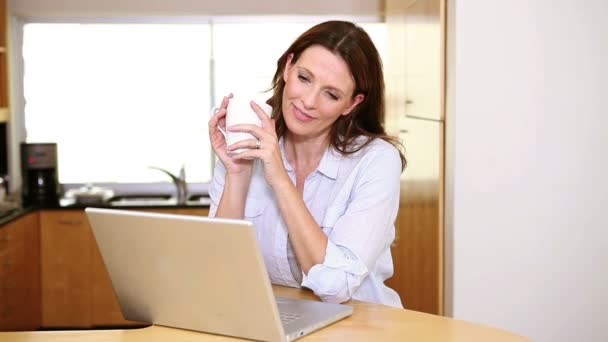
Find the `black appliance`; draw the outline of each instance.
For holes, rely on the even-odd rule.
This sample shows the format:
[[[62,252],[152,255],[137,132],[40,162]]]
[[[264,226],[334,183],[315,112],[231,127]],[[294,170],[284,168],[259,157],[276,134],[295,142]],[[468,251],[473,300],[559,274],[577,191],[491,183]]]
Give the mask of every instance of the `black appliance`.
[[[22,143],[20,147],[21,149],[21,155],[23,190],[23,199],[24,205],[36,205],[49,206],[57,205],[59,201],[59,190],[57,160],[57,145],[54,143]]]

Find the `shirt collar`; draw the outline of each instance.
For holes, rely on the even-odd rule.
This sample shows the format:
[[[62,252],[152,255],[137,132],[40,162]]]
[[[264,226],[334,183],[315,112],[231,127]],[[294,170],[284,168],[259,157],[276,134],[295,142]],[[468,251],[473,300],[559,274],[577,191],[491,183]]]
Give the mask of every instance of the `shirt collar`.
[[[343,156],[330,145],[326,150],[322,158],[316,171],[319,172],[327,177],[335,180],[337,178],[340,162]],[[287,160],[285,152],[284,143],[284,139],[282,136],[279,141],[279,145],[282,156],[285,169],[289,172],[293,172],[293,168]]]

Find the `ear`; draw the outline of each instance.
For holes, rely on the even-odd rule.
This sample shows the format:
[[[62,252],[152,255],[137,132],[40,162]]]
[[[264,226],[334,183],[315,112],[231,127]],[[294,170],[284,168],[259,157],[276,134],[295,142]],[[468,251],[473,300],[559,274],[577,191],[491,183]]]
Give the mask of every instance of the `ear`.
[[[287,81],[287,76],[292,66],[293,54],[294,53],[292,53],[287,56],[287,58],[286,63],[283,72],[283,78],[286,83]]]
[[[365,98],[366,97],[362,94],[358,94],[353,98],[352,102],[349,107],[347,107],[345,111],[341,114],[345,116],[350,114],[358,104],[360,104]]]

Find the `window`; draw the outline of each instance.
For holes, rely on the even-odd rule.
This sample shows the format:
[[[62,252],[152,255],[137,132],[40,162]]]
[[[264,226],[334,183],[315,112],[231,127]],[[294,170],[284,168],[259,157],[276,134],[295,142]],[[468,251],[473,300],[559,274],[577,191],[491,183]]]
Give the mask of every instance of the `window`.
[[[208,138],[207,123],[211,110],[226,93],[240,91],[264,93],[269,89],[278,58],[298,35],[314,24],[314,20],[296,23],[272,22],[242,22],[232,21],[189,24],[117,23],[28,23],[23,29],[24,86],[26,142],[58,142],[59,178],[61,184],[104,183],[122,184],[169,182],[167,176],[148,166],[157,166],[176,173],[184,164],[189,183],[205,183],[211,180],[213,155]],[[380,23],[361,24],[370,33],[382,55],[385,45],[385,27]]]
[[[93,182],[116,183],[143,183],[165,181],[166,176],[147,167],[158,166],[176,172],[184,163],[190,181],[199,182],[209,181],[211,175],[207,123],[210,107],[210,25],[117,24],[30,24],[25,26],[23,44],[24,66],[25,125],[28,142],[57,142],[60,183],[82,183]]]

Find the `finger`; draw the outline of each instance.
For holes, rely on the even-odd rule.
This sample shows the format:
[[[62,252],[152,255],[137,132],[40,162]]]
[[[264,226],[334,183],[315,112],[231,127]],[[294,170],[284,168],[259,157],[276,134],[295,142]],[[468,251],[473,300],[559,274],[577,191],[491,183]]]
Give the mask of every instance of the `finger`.
[[[217,111],[216,111],[214,115],[212,115],[208,123],[210,131],[216,128],[222,121],[225,121],[226,111],[225,109],[221,109]]]
[[[244,140],[243,140],[227,146],[227,150],[230,151],[237,150],[242,148],[247,149],[257,149],[259,139],[246,139]]]
[[[230,99],[233,98],[233,93],[230,93],[226,96],[224,96],[221,104],[220,109],[226,109],[228,105]]]
[[[227,112],[228,111],[224,108],[223,108],[219,110],[213,115],[219,120],[225,119]]]
[[[216,128],[218,120],[217,115],[217,113],[216,113],[212,115],[208,122],[208,125],[209,131],[213,131]]]
[[[250,103],[251,107],[257,115],[261,121],[263,129],[265,127],[270,127],[270,121],[269,114],[272,114],[270,113],[266,113],[256,102],[252,101]]]
[[[257,149],[253,148],[254,149],[249,149],[245,150],[242,152],[234,154],[231,154],[231,157],[235,160],[242,160],[261,159],[262,157],[262,150]]]
[[[256,125],[252,124],[239,124],[237,125],[233,125],[227,128],[229,130],[227,131],[236,132],[244,132],[249,133],[253,135],[258,138],[258,139],[268,133],[262,129],[262,128]]]

